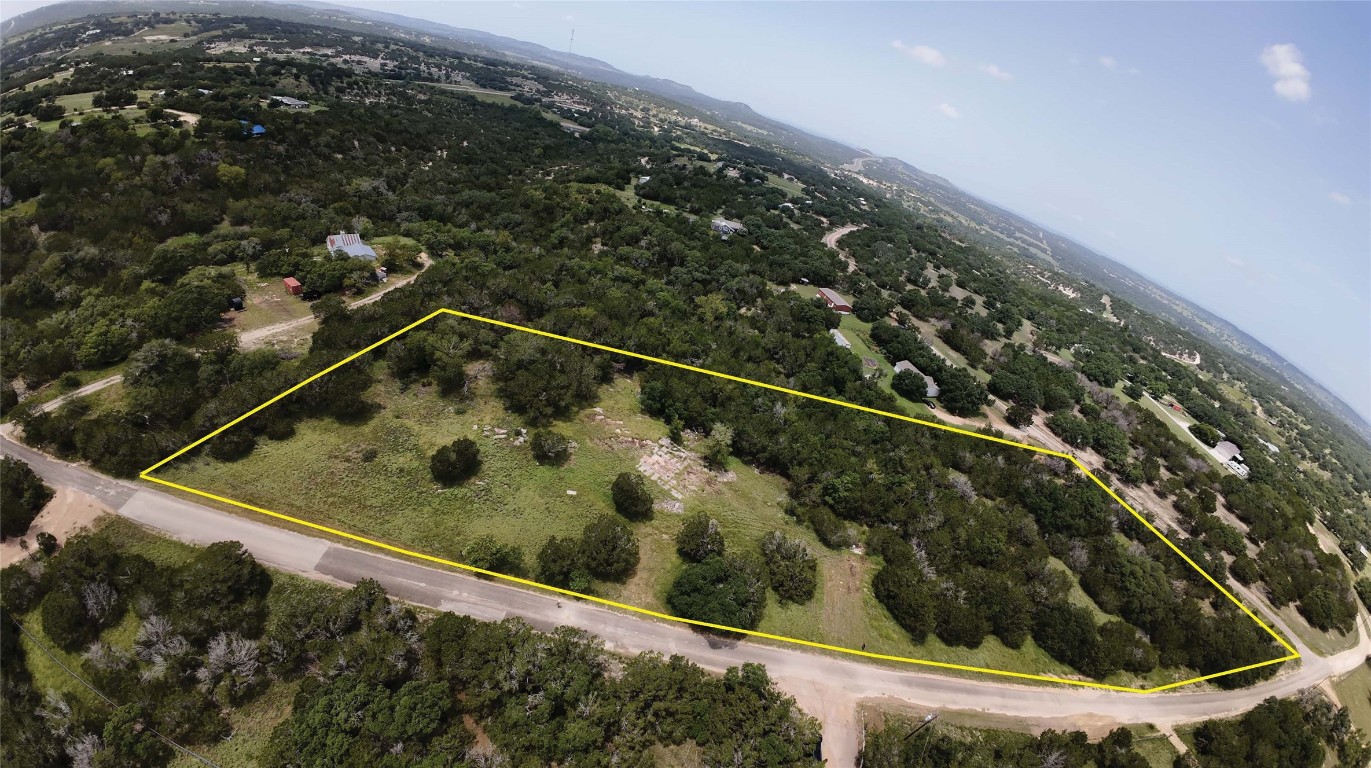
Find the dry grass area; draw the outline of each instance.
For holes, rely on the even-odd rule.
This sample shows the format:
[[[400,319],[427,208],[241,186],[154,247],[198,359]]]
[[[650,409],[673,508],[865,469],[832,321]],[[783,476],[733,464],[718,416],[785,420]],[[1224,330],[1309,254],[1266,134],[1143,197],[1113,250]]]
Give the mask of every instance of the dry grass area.
[[[79,530],[92,526],[101,515],[114,512],[94,498],[78,491],[58,487],[53,498],[36,517],[23,540],[32,545],[37,535],[43,532],[52,533],[61,544]],[[13,538],[0,542],[0,567],[7,566],[24,558],[29,553],[19,545],[20,539]]]

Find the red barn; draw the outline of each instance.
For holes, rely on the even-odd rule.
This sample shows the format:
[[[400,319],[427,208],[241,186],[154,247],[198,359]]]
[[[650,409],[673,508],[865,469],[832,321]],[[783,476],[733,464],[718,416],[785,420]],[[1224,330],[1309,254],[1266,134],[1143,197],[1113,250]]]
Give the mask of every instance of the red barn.
[[[302,292],[302,285],[295,277],[286,277],[283,281],[283,283],[288,292],[293,295],[300,295]]]
[[[834,290],[827,288],[820,288],[818,293],[828,307],[841,314],[849,314],[853,311],[851,305],[839,294]]]

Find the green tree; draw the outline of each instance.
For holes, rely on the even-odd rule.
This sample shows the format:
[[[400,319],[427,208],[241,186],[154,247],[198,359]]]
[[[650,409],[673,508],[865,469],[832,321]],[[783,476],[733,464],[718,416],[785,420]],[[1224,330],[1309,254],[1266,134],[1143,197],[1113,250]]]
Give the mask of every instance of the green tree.
[[[584,528],[580,545],[580,553],[586,569],[595,577],[611,581],[624,581],[635,571],[639,558],[639,545],[628,526],[616,517],[602,514]]]
[[[580,545],[576,540],[552,536],[540,549],[536,558],[537,578],[541,583],[582,592],[587,591],[574,585],[588,586],[589,574],[582,563]]]
[[[444,485],[454,485],[462,483],[473,477],[480,471],[481,463],[479,450],[474,441],[468,438],[459,438],[452,443],[440,448],[432,455],[430,463],[431,473],[435,480]]]
[[[734,436],[734,430],[726,424],[716,423],[711,426],[710,432],[703,442],[702,451],[704,458],[710,466],[720,469],[725,467],[728,459],[731,454]]]
[[[759,623],[765,606],[766,584],[763,572],[750,560],[728,556],[715,556],[698,563],[688,563],[671,586],[667,595],[667,604],[677,616],[740,629],[753,629]]]
[[[1006,413],[1006,421],[1011,425],[1017,428],[1023,428],[1032,424],[1035,413],[1035,409],[1016,403],[1010,406]]]
[[[510,409],[523,414],[532,424],[545,424],[577,407],[590,403],[609,371],[607,358],[585,351],[580,346],[517,332],[507,335],[500,345],[495,362],[494,371],[499,390]]]
[[[570,455],[571,449],[570,440],[555,431],[543,429],[533,431],[530,440],[530,447],[535,460],[541,464],[559,466],[565,463]]]
[[[617,512],[628,519],[637,521],[651,519],[653,512],[653,497],[642,474],[635,471],[627,471],[619,474],[611,485],[611,495]]]
[[[173,755],[172,748],[150,731],[153,726],[147,710],[142,704],[134,703],[118,707],[107,720],[103,732],[103,749],[98,755],[95,765],[101,768],[112,768],[136,765],[148,766],[165,764]]]
[[[0,511],[0,539],[25,535],[33,520],[53,496],[53,492],[23,461],[5,456],[0,462]]]

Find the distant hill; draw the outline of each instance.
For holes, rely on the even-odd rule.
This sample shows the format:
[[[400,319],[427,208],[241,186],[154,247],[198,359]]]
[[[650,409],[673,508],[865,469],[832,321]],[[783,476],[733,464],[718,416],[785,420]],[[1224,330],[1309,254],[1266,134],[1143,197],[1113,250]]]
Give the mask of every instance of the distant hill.
[[[43,26],[89,15],[152,10],[263,16],[401,38],[484,56],[554,69],[574,76],[622,88],[636,89],[700,111],[714,122],[743,136],[772,143],[836,168],[845,168],[876,180],[902,185],[963,223],[1013,245],[1021,253],[1046,259],[1059,269],[1087,280],[1249,362],[1260,372],[1295,387],[1371,441],[1371,424],[1342,400],[1284,358],[1231,323],[1127,267],[1068,238],[958,188],[953,183],[897,158],[882,157],[793,127],[757,113],[747,104],[712,98],[676,81],[627,73],[603,61],[512,38],[400,15],[306,0],[263,2],[259,0],[70,0],[22,14],[6,22],[0,33],[7,39]]]

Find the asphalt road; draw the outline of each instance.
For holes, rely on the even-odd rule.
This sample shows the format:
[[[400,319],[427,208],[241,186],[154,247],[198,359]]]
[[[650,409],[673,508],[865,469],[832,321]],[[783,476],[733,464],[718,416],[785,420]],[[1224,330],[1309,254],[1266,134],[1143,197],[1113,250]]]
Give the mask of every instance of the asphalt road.
[[[1163,727],[1245,711],[1269,696],[1287,696],[1319,683],[1326,677],[1355,669],[1371,651],[1371,631],[1364,631],[1356,648],[1330,657],[1307,657],[1272,680],[1240,691],[1181,691],[1144,695],[1077,688],[1019,685],[990,679],[952,677],[919,670],[891,668],[795,648],[708,638],[685,626],[646,617],[358,549],[213,509],[139,484],[109,478],[84,467],[63,462],[13,441],[6,430],[0,430],[0,452],[26,461],[45,481],[90,494],[123,516],[183,541],[202,545],[228,539],[240,541],[265,565],[343,584],[376,578],[396,598],[489,621],[518,616],[541,630],[568,624],[600,636],[610,650],[629,653],[652,651],[685,656],[706,669],[718,671],[749,661],[764,664],[778,684],[824,722],[825,752],[832,765],[854,765],[858,744],[857,705],[865,700],[885,700],[923,708],[975,710],[1028,719],[1065,718],[1081,722],[1155,723]]]

